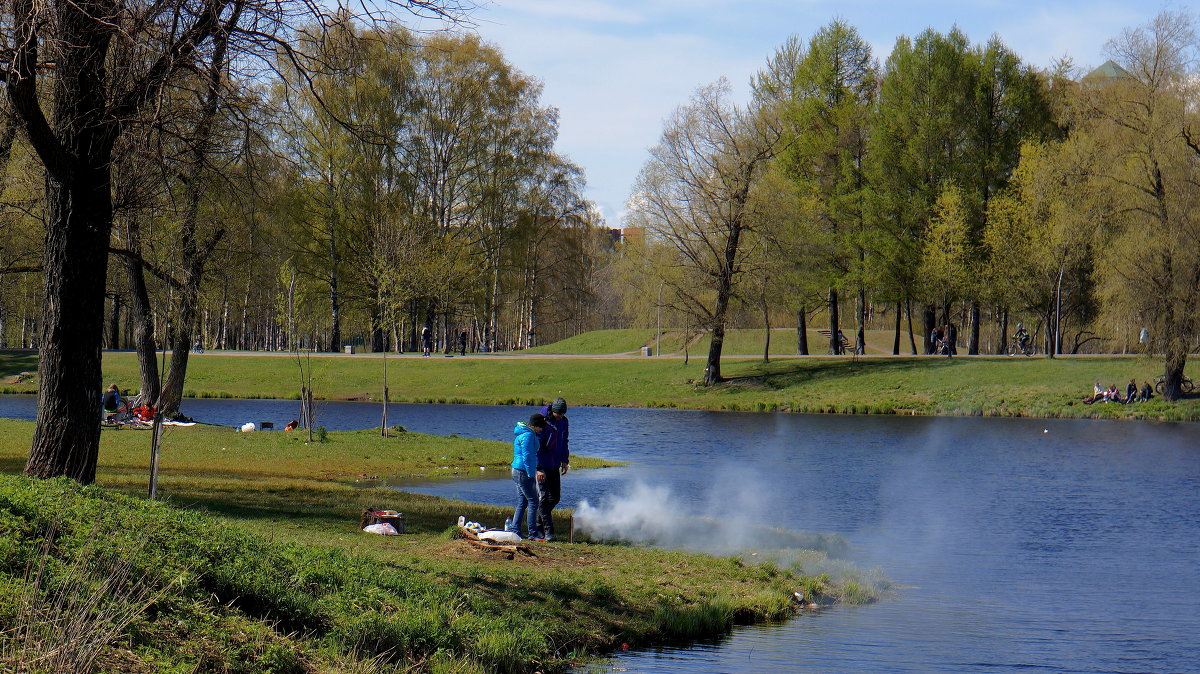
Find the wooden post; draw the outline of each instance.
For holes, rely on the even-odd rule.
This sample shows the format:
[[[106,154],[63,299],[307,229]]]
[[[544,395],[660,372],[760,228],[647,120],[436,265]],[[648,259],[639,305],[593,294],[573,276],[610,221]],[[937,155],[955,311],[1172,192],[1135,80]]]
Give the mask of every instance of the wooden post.
[[[568,542],[573,544],[574,526],[573,514],[569,516],[569,537]]]
[[[156,496],[161,437],[162,431],[162,414],[156,410],[153,423],[151,449],[151,465],[149,487],[149,498],[153,500]]]

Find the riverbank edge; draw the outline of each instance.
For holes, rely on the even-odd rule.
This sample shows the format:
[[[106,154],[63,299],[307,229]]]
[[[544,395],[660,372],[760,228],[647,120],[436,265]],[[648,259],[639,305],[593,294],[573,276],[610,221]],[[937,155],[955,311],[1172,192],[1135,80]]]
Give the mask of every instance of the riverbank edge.
[[[226,473],[222,464],[211,478],[183,477],[178,471],[164,470],[160,490],[171,502],[194,504],[189,508],[170,507],[170,511],[196,516],[196,508],[218,515],[221,520],[204,525],[222,530],[248,532],[252,538],[344,552],[362,560],[361,564],[388,563],[408,567],[415,563],[379,547],[389,543],[386,537],[367,537],[344,525],[357,506],[347,507],[346,500],[399,499],[417,532],[405,540],[437,551],[420,565],[460,577],[459,587],[471,593],[488,594],[498,578],[522,594],[511,598],[518,611],[537,617],[547,610],[543,604],[557,607],[562,625],[587,616],[608,628],[591,633],[559,629],[558,637],[580,644],[568,652],[549,642],[543,652],[522,655],[524,664],[512,671],[559,671],[585,660],[620,650],[625,641],[641,649],[671,643],[681,644],[728,633],[734,626],[778,621],[795,616],[803,607],[791,594],[799,590],[810,602],[833,603],[833,595],[822,595],[823,589],[833,590],[827,578],[803,576],[781,568],[708,555],[586,543],[556,545],[561,552],[599,558],[605,567],[617,567],[607,583],[579,578],[556,591],[557,581],[543,579],[550,594],[538,599],[539,583],[502,561],[489,559],[462,560],[462,544],[428,524],[432,513],[436,522],[449,521],[450,514],[461,512],[478,521],[495,522],[510,510],[500,507],[457,502],[405,492],[394,494],[354,488],[340,480],[258,479],[254,488]],[[124,457],[116,457],[116,464],[97,472],[104,486],[88,488],[83,493],[135,496],[146,493],[140,479],[129,473]],[[682,568],[700,583],[693,591],[667,590]],[[228,434],[228,438],[251,443],[282,441],[284,434]],[[107,440],[132,447],[145,442],[145,434],[105,433]],[[333,537],[314,546],[311,541],[334,522],[351,547]],[[4,421],[5,431],[32,429],[32,422]],[[191,451],[177,432],[171,450],[177,455]],[[346,654],[330,653],[327,643],[312,652],[321,658],[343,658]],[[306,501],[308,508],[293,518],[285,516],[295,501]],[[474,671],[465,660],[457,660],[447,671]],[[247,506],[274,514],[267,521],[247,512]],[[409,434],[446,443],[463,446],[457,439]],[[726,581],[742,587],[729,593],[718,591]],[[201,640],[229,639],[228,634],[203,634]],[[361,432],[332,432],[332,437],[366,436]],[[62,510],[43,505],[29,509],[38,513]],[[536,617],[517,621],[522,625],[539,624]],[[155,512],[159,505],[136,498]],[[229,510],[223,516],[218,505],[223,501]],[[91,514],[71,519],[87,523]],[[79,494],[67,482],[68,494]],[[14,447],[8,447],[10,465]],[[470,652],[454,654],[467,659]],[[268,639],[280,643],[278,634]],[[639,592],[632,587],[650,587]]]
[[[479,358],[386,358],[390,387],[389,403],[536,406],[560,395],[572,406],[603,406],[652,409],[829,414],[887,414],[901,416],[956,416],[1135,420],[1200,422],[1200,394],[1171,404],[1158,399],[1131,404],[1083,405],[1082,400],[1098,382],[1123,389],[1130,378],[1144,384],[1161,371],[1161,363],[1146,356],[1111,355],[1053,359],[977,356],[957,358],[901,357],[854,359],[818,356],[782,359],[728,359],[723,362],[724,382],[711,386],[699,386],[704,361],[695,358],[690,364],[666,359],[509,358],[502,360]],[[280,368],[280,356],[236,355],[209,352],[190,359],[185,397],[227,399],[297,399],[300,388],[289,368]],[[383,357],[313,355],[313,394],[319,400],[381,403]],[[36,354],[0,353],[0,392],[30,394],[36,391]],[[104,381],[129,383],[131,392],[140,376],[135,353],[105,352]]]
[[[710,405],[688,405],[673,401],[648,401],[642,404],[585,402],[574,406],[638,409],[663,409],[720,412],[778,413],[820,415],[859,415],[968,418],[978,417],[1045,419],[1090,419],[1124,421],[1181,422],[1200,422],[1200,408],[1163,407],[1168,403],[1133,403],[1131,407],[1117,403],[1102,403],[1091,406],[1070,400],[1061,411],[1015,407],[984,407],[978,406],[926,409],[910,408],[882,403],[859,402],[846,404],[825,404],[797,405],[785,402],[725,403]],[[390,399],[389,404],[433,404],[538,407],[551,403],[549,399],[479,398],[414,396]],[[268,394],[240,395],[228,392],[191,392],[185,399],[274,400],[298,400],[300,396],[280,397]],[[382,404],[368,397],[325,397],[314,395],[316,402],[355,402],[367,404]],[[0,387],[0,394],[23,395],[36,395],[36,390],[20,390],[9,387]],[[1147,404],[1155,405],[1154,409],[1143,409]]]

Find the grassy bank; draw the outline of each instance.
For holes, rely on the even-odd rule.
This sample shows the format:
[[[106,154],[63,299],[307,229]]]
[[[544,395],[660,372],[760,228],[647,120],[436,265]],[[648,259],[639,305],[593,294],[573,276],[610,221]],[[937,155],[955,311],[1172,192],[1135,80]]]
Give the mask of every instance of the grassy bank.
[[[96,650],[103,671],[557,671],[576,659],[627,643],[637,648],[720,633],[735,623],[784,618],[796,610],[791,593],[797,589],[822,600],[870,598],[854,579],[839,585],[773,564],[751,564],[735,559],[635,547],[559,542],[536,545],[537,558],[508,559],[474,549],[446,534],[458,514],[487,523],[500,523],[506,510],[373,487],[375,476],[450,476],[456,471],[505,471],[507,444],[405,433],[385,440],[376,432],[330,433],[328,443],[306,444],[298,436],[281,432],[240,434],[227,429],[200,426],[167,430],[159,489],[166,502],[144,501],[148,433],[103,430],[97,486],[85,489],[64,481],[34,482],[13,475],[0,478],[0,632],[22,624],[47,628],[13,633],[0,652],[10,665],[54,646],[56,619],[83,621],[77,630],[95,635],[128,617],[116,643]],[[358,532],[358,515],[367,504],[404,511],[410,535],[375,537]],[[0,466],[6,474],[20,471],[33,424],[0,420]],[[821,561],[821,554],[762,551],[758,559]],[[105,612],[80,609],[95,587],[103,587]],[[25,579],[40,567],[45,569],[34,593]],[[52,611],[61,594],[70,616]],[[51,544],[44,545],[48,527],[59,530]],[[105,587],[96,585],[102,577],[116,578]],[[72,643],[88,643],[72,631]]]
[[[691,355],[706,354],[710,341],[709,335],[685,334],[682,330],[665,328],[656,341],[656,331],[651,329],[624,329],[591,331],[550,344],[529,349],[522,353],[549,354],[632,354],[643,346],[658,346],[662,354],[681,354],[686,346]],[[762,353],[765,345],[766,331],[762,329],[730,329],[725,335],[725,353],[732,355],[757,355]],[[772,328],[769,353],[774,356],[792,356],[797,354],[797,332],[795,328]],[[866,354],[891,354],[894,334],[891,330],[866,330]],[[818,328],[807,331],[810,353],[825,354],[828,350],[828,337],[821,334]],[[854,336],[852,331],[846,336],[853,341]],[[907,340],[901,346],[907,348]]]
[[[757,359],[726,359],[722,369],[729,381],[709,388],[694,384],[703,376],[704,359],[627,358],[571,359],[547,356],[515,359],[477,358],[388,358],[389,383],[392,401],[534,405],[562,395],[573,405],[638,406],[750,411],[777,410],[796,412],[1123,418],[1186,421],[1200,420],[1200,396],[1171,404],[1158,400],[1130,405],[1084,405],[1080,402],[1097,380],[1123,388],[1128,379],[1151,380],[1162,368],[1158,361],[1136,356],[1101,356],[1052,359],[991,357],[958,358],[912,357],[851,359],[819,357],[776,359],[767,364]],[[237,356],[209,353],[191,358],[187,390],[203,397],[294,398],[299,388],[293,359],[279,356]],[[381,357],[313,356],[313,384],[317,398],[379,400],[382,389]],[[104,358],[105,378],[128,385],[137,381],[137,359],[130,353],[109,353]],[[11,382],[34,367],[29,356],[0,354],[0,377]],[[6,385],[9,392],[36,391],[36,378]]]

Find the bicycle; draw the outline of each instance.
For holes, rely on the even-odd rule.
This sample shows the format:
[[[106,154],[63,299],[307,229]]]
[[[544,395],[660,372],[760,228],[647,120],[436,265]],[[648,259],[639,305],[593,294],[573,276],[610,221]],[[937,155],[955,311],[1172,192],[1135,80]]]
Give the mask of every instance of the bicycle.
[[[1027,356],[1032,356],[1033,350],[1029,340],[1022,342],[1018,339],[1014,337],[1013,340],[1008,343],[1007,351],[1007,355],[1012,356],[1020,354]]]
[[[1186,375],[1182,375],[1180,386],[1181,391],[1189,394],[1195,392],[1195,385],[1191,379]],[[1154,391],[1160,395],[1164,394],[1166,375],[1164,374],[1154,378]]]

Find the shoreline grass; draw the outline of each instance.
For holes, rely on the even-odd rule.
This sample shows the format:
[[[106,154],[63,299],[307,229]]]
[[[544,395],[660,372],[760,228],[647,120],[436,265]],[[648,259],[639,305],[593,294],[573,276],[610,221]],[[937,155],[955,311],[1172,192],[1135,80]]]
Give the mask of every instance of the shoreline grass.
[[[1159,361],[1137,356],[1093,356],[1052,359],[1042,358],[974,357],[965,358],[907,357],[853,359],[814,357],[779,359],[727,359],[722,363],[726,381],[710,387],[698,385],[705,365],[703,359],[607,358],[539,358],[388,358],[390,400],[401,403],[540,405],[560,395],[576,405],[827,414],[875,414],[1130,419],[1165,421],[1200,421],[1200,394],[1171,404],[1156,398],[1147,403],[1083,405],[1095,381],[1123,388],[1130,378],[1149,382],[1162,369]],[[209,352],[189,360],[188,397],[243,398],[296,398],[299,390],[286,356],[228,355]],[[313,386],[318,399],[379,401],[382,389],[382,357],[313,356]],[[138,381],[136,356],[129,353],[105,353],[105,378],[129,386]],[[33,366],[32,355],[0,354],[0,377],[10,380]],[[6,386],[3,391],[19,393],[36,392],[36,377]]]
[[[496,525],[510,510],[355,484],[356,479],[381,475],[439,476],[438,466],[451,464],[478,473],[506,472],[511,448],[504,442],[404,433],[384,440],[377,431],[330,432],[326,443],[305,444],[301,435],[281,432],[237,433],[226,427],[169,428],[163,443],[158,502],[145,500],[148,434],[104,429],[95,486],[85,488],[65,480],[38,481],[0,474],[0,582],[10,597],[30,595],[22,580],[42,547],[53,551],[49,567],[66,570],[81,551],[97,548],[104,559],[119,554],[130,559],[132,575],[153,584],[156,599],[132,621],[127,632],[98,657],[101,669],[144,671],[405,672],[556,671],[625,643],[641,648],[722,634],[736,624],[781,620],[799,611],[793,591],[819,602],[869,600],[854,577],[843,583],[802,571],[825,562],[821,553],[764,551],[754,560],[591,542],[536,544],[537,559],[505,558],[473,548],[447,534],[458,515]],[[0,472],[19,473],[27,452],[34,423],[5,419],[0,422]],[[404,511],[409,534],[397,537],[371,536],[358,531],[359,512],[367,505]],[[23,606],[0,598],[0,631],[9,627]],[[613,465],[578,456],[575,467]],[[44,531],[56,527],[53,545],[45,546]]]

